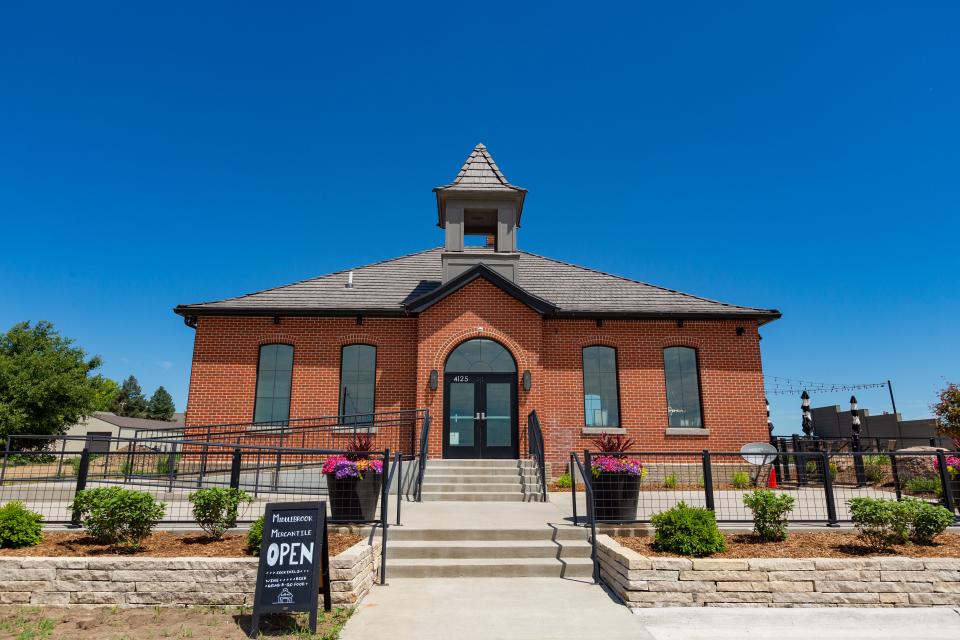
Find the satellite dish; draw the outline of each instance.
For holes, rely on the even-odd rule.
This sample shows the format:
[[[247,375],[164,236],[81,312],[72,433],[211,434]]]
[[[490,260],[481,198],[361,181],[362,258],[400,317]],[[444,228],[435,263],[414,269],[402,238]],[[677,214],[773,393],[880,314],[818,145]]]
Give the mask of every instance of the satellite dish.
[[[752,465],[765,465],[773,463],[777,459],[778,450],[773,445],[763,442],[746,443],[740,450],[743,460]]]

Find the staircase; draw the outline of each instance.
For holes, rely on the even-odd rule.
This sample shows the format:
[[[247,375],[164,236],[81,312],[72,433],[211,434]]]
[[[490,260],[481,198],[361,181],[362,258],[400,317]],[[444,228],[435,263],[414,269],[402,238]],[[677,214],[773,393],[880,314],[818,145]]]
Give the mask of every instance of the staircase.
[[[585,529],[571,526],[555,526],[545,525],[540,527],[509,529],[407,529],[399,527],[390,529],[388,572],[390,578],[525,577],[565,577],[590,578],[592,574],[591,548]]]
[[[541,497],[538,474],[533,460],[463,460],[445,459],[428,461],[425,472],[422,489],[422,500],[427,501],[465,501],[520,502],[540,501]]]

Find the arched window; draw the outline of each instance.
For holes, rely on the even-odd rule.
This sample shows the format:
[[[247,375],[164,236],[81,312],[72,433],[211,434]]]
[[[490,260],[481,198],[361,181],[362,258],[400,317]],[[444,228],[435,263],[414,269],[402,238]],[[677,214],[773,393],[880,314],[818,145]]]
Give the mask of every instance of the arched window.
[[[585,422],[586,427],[620,427],[618,381],[616,352],[614,348],[603,346],[592,346],[583,348],[583,383]]]
[[[516,373],[516,363],[509,351],[499,343],[490,339],[480,338],[469,340],[460,344],[448,357],[445,367],[445,373]]]
[[[356,418],[356,422],[371,422],[374,410],[376,366],[376,347],[363,344],[352,344],[343,346],[341,355],[339,411],[340,415],[355,416],[366,416],[362,418]]]
[[[688,347],[669,347],[664,349],[664,366],[669,427],[684,427],[699,428],[703,426],[697,353],[695,349]]]
[[[254,422],[272,422],[289,420],[294,346],[286,344],[267,344],[260,347],[257,373],[254,414]]]

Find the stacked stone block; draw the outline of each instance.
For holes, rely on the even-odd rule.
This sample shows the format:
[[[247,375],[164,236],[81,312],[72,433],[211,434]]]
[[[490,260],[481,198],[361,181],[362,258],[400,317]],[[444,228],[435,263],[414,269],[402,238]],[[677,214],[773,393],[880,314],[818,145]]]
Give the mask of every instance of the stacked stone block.
[[[178,606],[206,605],[250,606],[253,602],[258,562],[257,558],[177,558],[131,557],[90,558],[86,557],[2,557],[0,564],[0,604],[61,605]],[[362,541],[331,559],[331,585],[332,599],[335,606],[355,605],[364,598],[379,575],[381,544]]]
[[[621,545],[607,535],[598,535],[597,551],[603,580],[631,608],[675,606],[751,606],[774,607],[815,606],[960,606],[960,559],[940,559],[892,557],[855,559],[837,558],[786,559],[772,558],[742,559],[698,559],[645,557]]]

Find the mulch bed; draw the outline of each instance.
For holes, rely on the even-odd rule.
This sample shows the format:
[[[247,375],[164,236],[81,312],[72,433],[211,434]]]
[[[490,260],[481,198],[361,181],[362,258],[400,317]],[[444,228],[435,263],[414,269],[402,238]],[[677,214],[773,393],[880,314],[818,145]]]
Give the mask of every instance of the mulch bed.
[[[724,533],[729,548],[726,552],[712,555],[713,558],[800,558],[823,557],[839,558],[850,557],[886,557],[893,556],[918,557],[960,558],[960,533],[941,533],[934,545],[896,545],[887,553],[878,553],[862,544],[855,532],[798,532],[791,533],[785,542],[761,542],[754,534],[738,534]],[[652,547],[653,537],[629,537],[613,536],[617,542],[645,556],[676,557],[676,554],[657,551]]]
[[[0,556],[117,556],[180,557],[248,557],[246,535],[225,535],[221,540],[213,540],[203,534],[178,535],[170,532],[157,532],[150,535],[137,552],[119,551],[96,541],[84,533],[60,532],[46,532],[40,545],[16,549],[0,549]],[[329,533],[329,553],[332,558],[361,540],[361,536],[353,534]]]

